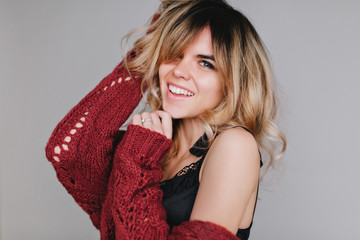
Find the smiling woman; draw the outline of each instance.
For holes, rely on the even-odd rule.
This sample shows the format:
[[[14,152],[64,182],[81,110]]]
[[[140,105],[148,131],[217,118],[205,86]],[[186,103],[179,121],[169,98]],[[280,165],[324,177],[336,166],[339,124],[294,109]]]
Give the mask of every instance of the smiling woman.
[[[212,46],[210,29],[207,27],[202,29],[180,56],[172,61],[160,63],[159,72],[160,87],[162,99],[162,109],[170,114],[175,119],[181,119],[198,117],[208,109],[213,109],[218,105],[223,97],[223,88],[219,73],[216,68],[216,64],[214,60]]]
[[[245,16],[222,0],[163,0],[146,34],[135,43],[134,48],[122,62],[61,121],[55,129],[46,147],[47,158],[52,162],[60,181],[77,202],[89,215],[94,225],[100,230],[103,239],[248,239],[255,209],[262,160],[258,150],[266,139],[280,139],[283,144],[282,153],[286,146],[285,138],[273,122],[276,110],[272,85],[270,64],[264,47],[257,33]],[[154,111],[134,115],[125,133],[118,130],[138,104],[144,91],[148,90],[148,102]],[[269,167],[274,161],[274,153],[270,150],[270,158],[266,162]]]

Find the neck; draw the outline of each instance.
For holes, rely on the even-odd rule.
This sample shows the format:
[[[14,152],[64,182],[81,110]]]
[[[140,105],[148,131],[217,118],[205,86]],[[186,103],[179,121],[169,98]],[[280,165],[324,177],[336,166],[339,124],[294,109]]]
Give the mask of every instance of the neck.
[[[196,141],[204,134],[204,130],[201,122],[202,121],[197,118],[192,118],[188,119],[182,119],[181,121],[178,129],[179,133],[180,147],[178,153],[180,156],[188,153],[190,148],[191,148]]]

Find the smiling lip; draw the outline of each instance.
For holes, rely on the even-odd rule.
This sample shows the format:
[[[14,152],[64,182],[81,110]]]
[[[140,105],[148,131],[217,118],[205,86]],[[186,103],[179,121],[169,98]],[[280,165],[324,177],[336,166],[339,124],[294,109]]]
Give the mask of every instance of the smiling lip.
[[[183,89],[194,94],[194,95],[196,94],[192,93],[194,92],[186,88],[171,82],[170,81],[167,85],[169,89],[169,85],[171,85],[181,89]]]
[[[169,82],[167,85],[167,94],[170,99],[176,100],[180,100],[187,99],[194,96],[195,94],[191,91],[186,88],[183,87],[173,83]],[[193,96],[187,96],[185,95],[172,93],[169,88],[169,85],[171,85],[181,89],[183,89],[189,92],[193,93]]]

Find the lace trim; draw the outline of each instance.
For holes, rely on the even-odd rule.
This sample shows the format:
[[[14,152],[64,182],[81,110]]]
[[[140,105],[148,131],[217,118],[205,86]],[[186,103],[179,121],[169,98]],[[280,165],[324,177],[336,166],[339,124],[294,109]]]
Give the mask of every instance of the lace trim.
[[[177,173],[174,177],[177,176],[181,176],[186,174],[191,170],[196,170],[198,167],[201,159],[196,162],[192,163],[191,164],[186,166]]]
[[[189,152],[193,155],[197,157],[201,157],[199,160],[184,167],[171,178],[160,182],[160,185],[163,186],[167,185],[169,183],[176,181],[181,176],[183,176],[193,171],[197,170],[208,150],[206,147],[207,147],[207,138],[205,134],[199,138],[196,142],[189,150]]]
[[[191,171],[193,171],[197,170],[199,166],[202,159],[202,158],[197,161],[188,165],[183,168],[178,172],[171,178],[160,182],[161,185],[165,185],[165,184],[175,180],[179,177],[187,174]]]

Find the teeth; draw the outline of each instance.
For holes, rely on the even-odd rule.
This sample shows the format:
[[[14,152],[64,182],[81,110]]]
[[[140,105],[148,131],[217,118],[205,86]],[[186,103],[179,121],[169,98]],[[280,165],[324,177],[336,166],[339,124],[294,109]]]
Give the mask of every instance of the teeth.
[[[169,89],[172,93],[185,95],[186,96],[191,96],[195,95],[193,93],[188,91],[184,89],[178,88],[172,85],[169,85]]]

